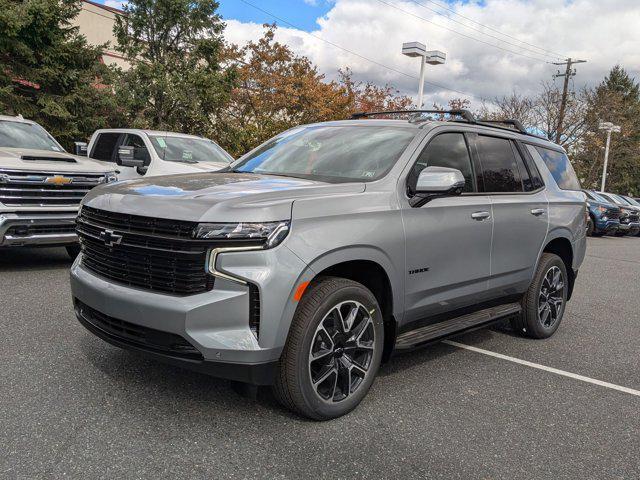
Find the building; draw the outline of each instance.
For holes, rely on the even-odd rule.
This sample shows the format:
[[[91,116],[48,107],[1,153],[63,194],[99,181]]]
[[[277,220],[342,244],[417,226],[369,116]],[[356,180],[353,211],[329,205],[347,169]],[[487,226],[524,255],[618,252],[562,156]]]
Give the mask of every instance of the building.
[[[113,31],[116,17],[123,14],[122,10],[97,3],[87,0],[82,0],[82,7],[78,16],[74,19],[73,24],[79,27],[79,33],[85,36],[89,44],[94,45],[108,44],[103,56],[104,63],[108,65],[114,64],[124,69],[129,69],[129,64],[122,55],[117,52],[114,47],[116,40]]]

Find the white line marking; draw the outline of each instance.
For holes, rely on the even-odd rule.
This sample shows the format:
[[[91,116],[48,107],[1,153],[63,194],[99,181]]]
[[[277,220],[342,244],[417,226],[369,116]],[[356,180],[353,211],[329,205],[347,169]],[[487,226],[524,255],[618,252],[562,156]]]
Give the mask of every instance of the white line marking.
[[[601,386],[640,397],[640,391],[595,379],[539,364],[497,353],[492,351],[486,350],[449,340],[445,340],[441,342],[452,346],[501,359],[545,371],[553,373],[585,382]]]

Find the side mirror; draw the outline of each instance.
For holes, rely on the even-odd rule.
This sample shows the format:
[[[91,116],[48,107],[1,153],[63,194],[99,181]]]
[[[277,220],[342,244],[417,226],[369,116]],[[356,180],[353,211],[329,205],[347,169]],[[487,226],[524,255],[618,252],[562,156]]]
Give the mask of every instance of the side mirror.
[[[77,156],[87,156],[87,148],[88,146],[86,142],[80,142],[76,141],[75,143],[74,141],[74,154]]]
[[[122,146],[118,148],[117,159],[117,164],[126,167],[132,167],[141,168],[145,166],[145,161],[142,159],[135,158],[135,147],[126,146]]]
[[[412,207],[420,207],[432,199],[437,197],[457,195],[461,194],[465,185],[465,180],[463,175],[459,170],[446,167],[429,166],[422,170],[419,175],[414,192],[414,196],[409,200]]]

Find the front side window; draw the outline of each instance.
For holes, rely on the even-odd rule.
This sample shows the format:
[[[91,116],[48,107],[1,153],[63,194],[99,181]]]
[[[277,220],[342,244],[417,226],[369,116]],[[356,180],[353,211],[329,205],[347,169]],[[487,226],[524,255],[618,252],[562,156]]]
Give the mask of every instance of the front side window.
[[[0,147],[45,150],[60,152],[64,152],[64,150],[47,131],[39,125],[25,122],[0,120]]]
[[[381,178],[389,171],[405,150],[418,131],[412,127],[364,126],[313,126],[294,129],[275,137],[262,146],[246,155],[231,165],[231,171],[297,177],[336,183],[358,181],[371,181]]]
[[[189,163],[210,162],[216,162],[229,164],[233,159],[219,146],[214,142],[210,140],[202,138],[169,136],[158,135],[149,137],[156,152],[161,159],[168,161]]]
[[[566,154],[562,152],[538,146],[527,145],[530,152],[535,156],[535,151],[540,156],[551,173],[559,188],[566,190],[581,190],[580,183],[574,170]]]
[[[470,156],[463,133],[443,133],[433,138],[421,153],[410,173],[408,179],[409,190],[414,191],[420,172],[428,166],[436,166],[452,168],[459,170],[463,174],[465,181],[464,192],[474,192],[473,175]]]
[[[479,135],[476,143],[481,165],[482,165],[484,185],[484,191],[493,193],[512,192],[523,192],[522,178],[510,140],[503,138]]]
[[[99,134],[90,153],[91,158],[104,161],[115,162],[114,153],[116,146],[121,134],[119,133],[108,132]]]

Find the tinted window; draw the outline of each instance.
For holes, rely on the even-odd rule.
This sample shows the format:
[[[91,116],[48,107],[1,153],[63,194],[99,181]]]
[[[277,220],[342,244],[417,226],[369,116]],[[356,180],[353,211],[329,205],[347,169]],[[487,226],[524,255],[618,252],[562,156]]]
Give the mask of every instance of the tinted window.
[[[111,159],[118,140],[121,134],[117,133],[100,133],[93,147],[90,157],[96,159],[106,161],[115,161]]]
[[[525,167],[524,161],[517,148],[512,143],[512,148],[514,153],[518,170],[521,176],[524,191],[532,191],[539,187],[534,187],[533,181],[526,166]]]
[[[472,177],[473,177],[470,158],[466,143],[463,134],[459,133],[444,133],[433,138],[421,153],[408,178],[408,185],[413,192],[418,178],[421,171],[428,166],[436,166],[454,168],[461,171],[465,179],[465,186],[463,191],[470,192],[474,190]]]
[[[523,192],[521,176],[510,140],[501,138],[479,135],[477,139],[477,147],[483,171],[484,189],[487,192]]]
[[[528,146],[530,150],[536,151],[540,156],[551,173],[559,188],[566,190],[581,190],[580,184],[573,168],[566,154],[565,153],[538,146]]]
[[[248,172],[305,178],[329,182],[370,181],[380,178],[388,172],[405,150],[418,131],[414,128],[369,126],[329,126],[324,125],[297,128],[275,137],[254,151],[244,156],[231,166],[231,171],[240,172]]]
[[[531,190],[536,190],[540,188],[544,187],[544,183],[541,177],[538,169],[533,160],[526,150],[522,150],[516,149],[521,152],[523,159],[528,171],[530,177],[531,183]],[[524,145],[520,144],[518,145],[524,149]],[[527,189],[525,184],[525,190]]]

